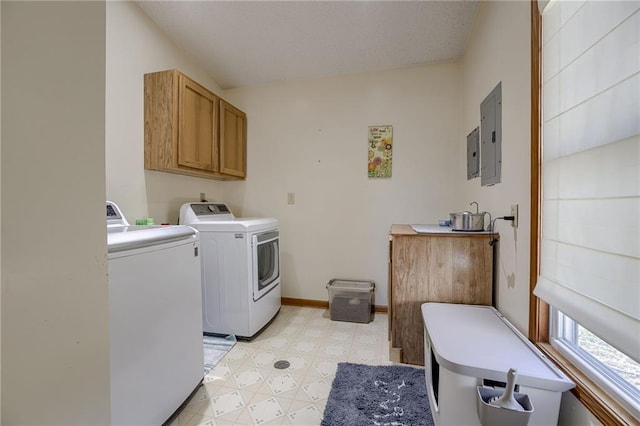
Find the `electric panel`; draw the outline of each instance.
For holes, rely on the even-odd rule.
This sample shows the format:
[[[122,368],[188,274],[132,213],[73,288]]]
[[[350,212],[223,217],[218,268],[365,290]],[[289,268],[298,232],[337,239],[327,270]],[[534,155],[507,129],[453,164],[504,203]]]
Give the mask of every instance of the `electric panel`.
[[[479,176],[480,166],[479,168],[480,160],[479,142],[480,134],[479,127],[476,127],[467,137],[467,179],[470,180]]]
[[[485,99],[481,102],[481,127],[480,131],[481,147],[481,186],[487,186],[496,184],[501,182],[501,140],[502,136],[501,125],[501,83],[498,84]]]

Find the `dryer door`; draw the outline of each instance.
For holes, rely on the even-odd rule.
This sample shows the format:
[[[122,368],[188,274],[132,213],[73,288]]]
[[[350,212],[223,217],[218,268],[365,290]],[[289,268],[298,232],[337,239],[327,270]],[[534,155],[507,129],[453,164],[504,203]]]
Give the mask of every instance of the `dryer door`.
[[[254,234],[252,238],[253,280],[253,300],[257,301],[274,288],[278,286],[280,282],[279,230],[272,230],[266,232]]]

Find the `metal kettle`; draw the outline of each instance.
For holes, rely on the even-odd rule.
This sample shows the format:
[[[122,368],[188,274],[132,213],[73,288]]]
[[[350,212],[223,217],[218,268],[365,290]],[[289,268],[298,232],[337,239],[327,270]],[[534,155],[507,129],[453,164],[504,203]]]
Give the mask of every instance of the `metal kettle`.
[[[478,203],[474,201],[470,205],[476,204],[476,213],[474,213],[467,211],[456,213],[450,213],[451,225],[453,231],[458,231],[477,232],[484,231],[484,217],[489,212],[478,212]]]

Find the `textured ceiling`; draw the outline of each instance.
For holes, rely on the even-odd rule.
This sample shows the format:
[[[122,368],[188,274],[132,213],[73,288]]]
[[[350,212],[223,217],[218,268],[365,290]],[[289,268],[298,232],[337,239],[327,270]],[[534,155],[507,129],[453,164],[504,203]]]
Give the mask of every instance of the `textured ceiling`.
[[[212,76],[223,89],[285,81],[310,79],[336,75],[395,69],[415,65],[445,61],[458,58],[464,53],[479,4],[475,1],[139,1],[139,6],[175,43],[209,71]]]

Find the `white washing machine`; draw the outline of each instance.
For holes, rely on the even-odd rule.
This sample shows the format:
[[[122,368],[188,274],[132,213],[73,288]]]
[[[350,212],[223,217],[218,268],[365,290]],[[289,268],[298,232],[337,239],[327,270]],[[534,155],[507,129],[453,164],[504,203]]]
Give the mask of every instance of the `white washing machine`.
[[[281,306],[279,234],[278,221],[273,218],[236,218],[225,203],[194,202],[181,205],[179,223],[191,226],[199,231],[202,256],[202,272],[203,326],[205,334],[224,335],[233,334],[240,338],[251,339],[273,319]]]
[[[107,229],[108,251],[111,400],[111,425],[161,425],[171,416],[200,384],[204,375],[204,356],[201,315],[201,282],[198,232],[187,226],[130,226],[116,204],[107,202]]]

